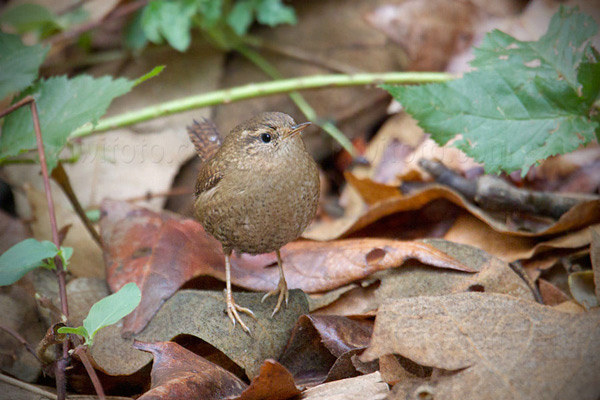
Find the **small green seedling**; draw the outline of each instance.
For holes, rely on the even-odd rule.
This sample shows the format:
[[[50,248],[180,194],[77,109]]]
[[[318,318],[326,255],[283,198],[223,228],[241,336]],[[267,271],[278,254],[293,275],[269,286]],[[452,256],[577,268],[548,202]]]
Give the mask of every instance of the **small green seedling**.
[[[62,327],[58,329],[58,333],[67,333],[79,335],[83,337],[87,346],[92,346],[95,334],[102,328],[114,324],[134,310],[139,304],[141,300],[141,292],[135,283],[131,282],[122,287],[119,291],[100,300],[93,305],[83,322],[83,326],[75,327]]]
[[[57,255],[61,257],[63,265],[66,269],[69,260],[73,253],[73,249],[69,247],[62,247],[58,249],[55,244],[49,241],[41,241],[31,238],[18,243],[13,246],[0,256],[0,286],[10,285],[16,282],[31,270],[40,267],[51,269],[56,269],[54,259]]]

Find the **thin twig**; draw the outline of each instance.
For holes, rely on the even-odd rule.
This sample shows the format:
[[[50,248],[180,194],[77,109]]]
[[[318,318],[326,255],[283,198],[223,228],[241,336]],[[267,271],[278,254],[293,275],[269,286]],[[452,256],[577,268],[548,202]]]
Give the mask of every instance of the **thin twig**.
[[[8,384],[22,389],[27,391],[44,397],[50,399],[57,399],[57,395],[51,392],[42,389],[38,387],[33,385],[16,379],[0,373],[0,381],[4,382]]]
[[[86,353],[86,346],[82,345],[78,345],[72,353],[79,357],[83,364],[91,380],[97,394],[100,400],[106,400],[105,394],[103,388],[97,375]]]
[[[292,91],[333,87],[343,87],[365,85],[422,83],[433,82],[444,82],[454,79],[453,75],[445,73],[431,72],[394,72],[392,73],[365,73],[350,75],[333,74],[329,75],[317,75],[251,84],[202,94],[183,98],[136,110],[100,120],[97,125],[87,124],[71,133],[71,138],[81,137],[110,130],[124,127],[157,118],[195,109],[216,105],[225,104],[248,99],[284,93]]]
[[[97,244],[102,248],[102,244],[100,236],[87,216],[77,197],[74,192],[67,174],[63,167],[61,162],[59,162],[52,172],[51,176],[54,180],[61,188],[67,197],[83,224]]]
[[[9,107],[4,110],[0,111],[0,118],[1,118],[7,115],[24,106],[29,104],[33,101],[33,97],[29,96],[27,96],[16,103]]]
[[[27,351],[28,351],[35,357],[37,361],[41,363],[41,362],[37,355],[35,350],[27,341],[24,337],[23,337],[17,332],[7,326],[0,324],[0,330],[4,330],[6,332],[11,335],[25,347]]]

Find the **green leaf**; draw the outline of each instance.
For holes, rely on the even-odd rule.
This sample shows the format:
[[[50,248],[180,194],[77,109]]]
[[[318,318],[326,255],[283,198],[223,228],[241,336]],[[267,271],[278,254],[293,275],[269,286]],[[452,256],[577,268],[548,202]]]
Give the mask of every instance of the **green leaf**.
[[[55,257],[58,253],[58,249],[52,242],[46,241],[41,242],[31,238],[20,242],[10,248],[0,256],[0,286],[10,285],[23,277],[26,273],[38,267],[42,266],[44,260]]]
[[[199,6],[197,0],[179,0],[175,1],[159,0],[153,0],[145,7],[142,17],[142,28],[147,38],[154,43],[161,44],[164,36],[170,46],[180,51],[184,51],[189,47],[191,40],[191,36],[190,32],[192,19]]]
[[[92,222],[98,222],[100,219],[101,214],[100,209],[94,209],[86,211],[86,217]]]
[[[29,3],[25,3],[10,8],[4,12],[0,17],[0,24],[10,25],[20,34],[36,30],[49,32],[62,28],[55,14],[45,7],[41,5]]]
[[[251,0],[244,0],[236,2],[232,9],[227,18],[227,23],[238,35],[242,36],[246,34],[253,21],[254,15],[254,6]]]
[[[552,155],[570,152],[593,139],[598,122],[590,116],[590,109],[600,90],[597,56],[590,46],[590,38],[598,29],[591,18],[561,8],[560,12],[553,17],[548,33],[537,42],[521,42],[497,30],[487,35],[472,64],[478,70],[465,74],[463,78],[446,83],[406,87],[384,86],[406,109],[432,137],[438,143],[443,145],[456,138],[453,145],[483,164],[487,173],[510,172],[520,169],[524,176],[530,166]]]
[[[123,35],[125,46],[130,49],[135,50],[140,50],[144,48],[148,43],[148,39],[145,34],[142,26],[142,22],[143,10],[139,10],[133,17],[129,23],[125,27]]]
[[[78,326],[80,327],[62,327],[58,328],[57,332],[59,333],[66,334],[75,334],[83,337],[84,338],[86,343],[89,343],[91,340],[90,336],[86,329],[82,326]]]
[[[28,46],[23,45],[19,37],[15,35],[7,34],[0,32],[0,72],[0,101],[10,93],[21,91],[27,87],[37,78],[39,68],[45,58],[49,48],[40,45]]]
[[[63,265],[64,268],[66,269],[72,256],[73,252],[73,248],[69,247],[62,247],[62,245],[58,254],[61,258]]]
[[[81,75],[72,79],[62,76],[40,81],[21,95],[32,95],[36,100],[48,166],[51,171],[56,165],[59,155],[72,131],[88,122],[95,123],[106,111],[113,99],[126,93],[134,86],[148,76],[153,76],[160,72],[155,69],[135,82],[124,78],[114,79],[110,77],[93,78],[87,75]],[[19,109],[6,117],[0,142],[0,161],[36,147],[36,141],[29,107]]]
[[[198,10],[202,19],[203,27],[208,29],[212,28],[217,25],[220,20],[222,16],[222,0],[201,0]]]
[[[151,71],[138,78],[134,81],[134,86],[137,86],[142,83],[160,74],[165,68],[164,64],[163,66],[158,66],[154,67]]]
[[[285,23],[290,24],[294,24],[297,22],[295,12],[292,7],[284,5],[281,0],[258,0],[256,8],[256,17],[259,23],[273,27],[274,26]]]
[[[115,323],[130,313],[137,307],[141,300],[141,292],[135,283],[132,282],[125,285],[117,292],[104,298],[93,305],[90,310],[87,317],[83,320],[83,326],[90,335],[89,345],[91,345],[94,337],[98,330],[104,327]]]

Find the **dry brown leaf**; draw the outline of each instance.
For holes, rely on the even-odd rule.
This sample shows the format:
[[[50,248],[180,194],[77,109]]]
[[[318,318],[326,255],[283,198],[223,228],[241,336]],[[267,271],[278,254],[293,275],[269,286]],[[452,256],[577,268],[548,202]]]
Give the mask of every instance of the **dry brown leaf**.
[[[233,293],[237,303],[253,310],[258,320],[245,316],[241,316],[252,332],[252,336],[245,334],[239,326],[233,326],[225,311],[225,301],[222,291],[181,290],[165,302],[143,331],[131,338],[123,338],[119,332],[120,325],[112,325],[99,331],[90,352],[100,370],[110,375],[131,375],[146,365],[151,359],[150,355],[134,350],[131,346],[133,339],[148,342],[167,341],[179,335],[191,335],[203,340],[222,352],[243,369],[251,379],[257,375],[264,360],[270,358],[277,359],[284,349],[297,319],[308,312],[308,305],[304,294],[297,290],[290,290],[289,305],[281,310],[271,319],[271,314],[277,300],[271,297],[262,303],[262,293]]]
[[[529,300],[534,300],[533,293],[524,280],[519,277],[507,263],[475,247],[454,243],[439,239],[430,239],[423,241],[474,269],[475,273],[469,274],[457,271],[435,269],[416,263],[410,263],[402,268],[384,271],[373,276],[373,279],[380,279],[379,287],[374,287],[370,290],[366,290],[351,292],[324,309],[319,310],[319,314],[363,315],[378,309],[379,305],[391,299],[422,296],[443,295],[447,294],[473,291],[501,293]]]
[[[299,396],[299,400],[363,400],[367,399],[372,400],[381,400],[385,399],[389,392],[389,388],[387,384],[382,381],[379,371],[370,374],[323,384],[307,390]]]
[[[597,399],[600,394],[600,311],[577,314],[564,313],[547,306],[505,295],[482,293],[464,293],[444,296],[420,297],[391,301],[380,308],[376,321],[372,342],[362,357],[366,362],[387,354],[399,354],[419,364],[447,371],[433,380],[427,382],[435,398],[452,399],[472,398],[474,392],[481,400],[503,398],[535,400],[542,399]],[[396,399],[414,398],[414,392],[395,392]]]
[[[428,71],[439,71],[444,70],[451,56],[463,50],[470,45],[473,34],[473,25],[480,17],[472,3],[465,1],[448,2],[443,0],[409,0],[397,5],[387,4],[379,7],[365,16],[366,20],[377,29],[383,32],[395,43],[400,47],[403,58],[403,69],[407,70]]]
[[[31,344],[35,346],[43,337],[45,328],[41,322],[36,309],[36,303],[31,294],[18,285],[0,288],[0,312],[2,325],[17,332]],[[11,335],[0,328],[0,369],[5,372],[25,382],[35,382],[41,370],[41,365],[32,354],[28,352],[24,346]]]
[[[600,227],[591,228],[592,237],[590,253],[592,268],[594,272],[594,276],[595,292],[597,298],[600,302]]]
[[[540,293],[542,297],[544,304],[550,306],[555,306],[570,300],[570,297],[557,287],[548,281],[541,278],[537,280],[539,288]]]
[[[445,240],[475,246],[509,263],[518,260],[525,260],[559,249],[576,251],[589,245],[591,241],[591,228],[600,226],[597,224],[574,231],[569,231],[562,235],[546,240],[541,241],[536,238],[509,235],[495,231],[488,225],[470,214],[464,213],[459,216],[453,225],[444,236]]]
[[[590,270],[575,272],[569,275],[568,282],[570,291],[575,301],[587,309],[594,307],[598,307],[600,305],[600,301],[596,295],[596,292],[594,280],[594,272]]]
[[[197,399],[216,400],[233,397],[240,394],[248,386],[233,374],[195,354],[173,342],[163,342],[149,343],[137,341],[132,344],[136,349],[151,353],[154,360],[151,375],[151,389],[138,399],[143,400],[193,400]]]
[[[366,348],[372,333],[372,321],[359,321],[340,316],[323,316],[303,315],[298,320],[293,330],[289,342],[279,360],[293,375],[297,385],[302,386],[313,386],[319,383],[361,375],[352,362],[352,357]]]
[[[375,295],[381,283],[375,277],[370,279],[361,286],[353,289],[343,295],[336,301],[328,305],[313,312],[314,315],[333,315],[348,316],[367,317],[376,315],[378,300]]]
[[[553,306],[554,309],[561,312],[576,314],[581,314],[586,312],[586,309],[573,300],[568,300],[568,301],[561,303],[557,305]]]
[[[262,365],[258,374],[240,396],[235,398],[235,400],[286,400],[302,392],[296,387],[292,374],[283,366],[274,360],[267,359]]]

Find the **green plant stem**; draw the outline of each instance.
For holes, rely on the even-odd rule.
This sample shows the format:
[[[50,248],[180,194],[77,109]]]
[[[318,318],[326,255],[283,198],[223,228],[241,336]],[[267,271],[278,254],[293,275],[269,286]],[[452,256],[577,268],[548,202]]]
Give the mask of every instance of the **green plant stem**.
[[[318,122],[318,116],[316,112],[298,91],[293,91],[288,94],[291,99],[305,116],[310,121],[318,125],[330,135],[335,140],[353,157],[357,155],[353,145],[349,139],[332,123],[328,121]],[[283,77],[276,68],[257,52],[242,44],[234,48],[252,62],[270,77],[275,80],[281,80]]]
[[[128,126],[156,118],[194,109],[249,99],[258,97],[284,93],[298,90],[365,85],[422,83],[433,82],[443,82],[455,79],[453,75],[445,73],[427,72],[394,72],[390,73],[363,73],[351,75],[336,74],[332,75],[317,75],[252,84],[221,90],[183,98],[103,119],[94,127],[89,123],[71,133],[71,137],[82,137],[97,133]]]

